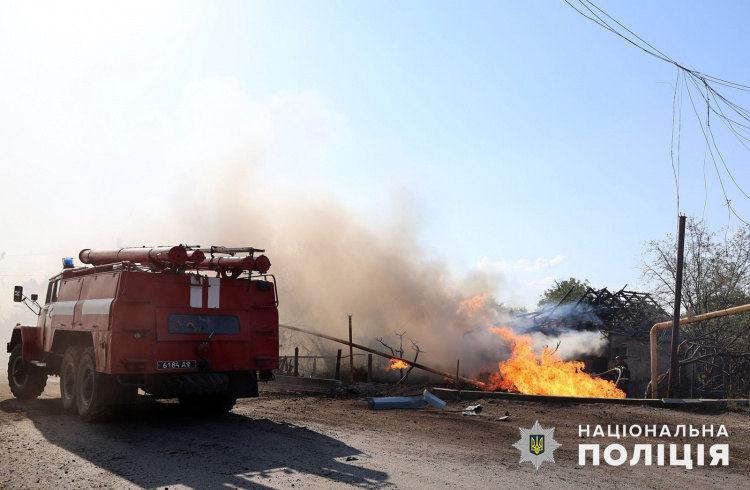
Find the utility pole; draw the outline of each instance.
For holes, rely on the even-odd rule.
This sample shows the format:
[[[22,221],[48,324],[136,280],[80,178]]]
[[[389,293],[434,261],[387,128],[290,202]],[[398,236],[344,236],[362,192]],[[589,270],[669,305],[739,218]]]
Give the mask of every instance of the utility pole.
[[[679,340],[679,328],[681,304],[681,297],[683,266],[685,227],[686,217],[683,215],[679,217],[678,233],[677,256],[675,286],[675,297],[673,315],[673,322],[671,344],[671,350],[670,365],[668,387],[668,397],[673,398],[677,396],[676,391],[678,376],[678,359],[677,355]],[[652,387],[652,390],[658,390],[658,387]]]

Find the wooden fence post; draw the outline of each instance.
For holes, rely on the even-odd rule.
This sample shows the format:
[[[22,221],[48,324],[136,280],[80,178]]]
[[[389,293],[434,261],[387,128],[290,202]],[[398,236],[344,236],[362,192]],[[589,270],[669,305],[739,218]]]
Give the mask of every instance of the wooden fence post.
[[[338,380],[340,376],[340,367],[341,361],[342,349],[338,349],[337,353],[335,371],[335,379]]]
[[[299,348],[295,346],[294,372],[294,376],[299,376],[299,368],[298,370],[299,364]]]

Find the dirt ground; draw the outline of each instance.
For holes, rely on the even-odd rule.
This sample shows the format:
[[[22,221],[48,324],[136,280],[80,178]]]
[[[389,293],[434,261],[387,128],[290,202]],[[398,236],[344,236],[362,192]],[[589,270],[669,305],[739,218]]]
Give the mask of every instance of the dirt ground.
[[[261,398],[241,400],[231,413],[208,417],[184,410],[175,401],[150,402],[126,410],[115,422],[87,424],[61,411],[58,378],[50,378],[44,395],[32,402],[13,399],[3,370],[0,390],[0,488],[343,488],[350,487],[373,488],[577,488],[747,488],[750,480],[750,412],[747,408],[706,412],[692,412],[634,406],[566,404],[556,405],[531,402],[482,400],[483,412],[473,417],[428,407],[411,410],[374,411],[368,409],[362,385],[342,393],[270,384],[262,389]],[[713,442],[730,444],[729,467],[700,466],[690,470],[681,467],[655,466],[579,466],[578,443],[623,444],[631,455],[634,443],[713,444],[711,439],[606,438],[578,439],[578,425],[636,424],[661,424],[725,425],[730,437],[713,438]],[[555,427],[554,439],[563,445],[554,452],[555,463],[544,462],[537,471],[529,462],[519,464],[520,452],[512,446],[521,438],[519,428],[530,428],[537,420],[545,429]],[[385,396],[397,394],[387,386],[369,386],[368,391]],[[473,402],[450,401],[446,410],[458,410]],[[496,420],[507,412],[511,415],[508,421]]]

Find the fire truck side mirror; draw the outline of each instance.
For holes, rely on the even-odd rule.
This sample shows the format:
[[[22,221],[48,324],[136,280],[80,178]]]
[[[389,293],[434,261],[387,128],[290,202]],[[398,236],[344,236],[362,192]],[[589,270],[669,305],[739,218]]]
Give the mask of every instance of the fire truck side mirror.
[[[22,302],[23,300],[23,287],[21,286],[15,286],[14,289],[14,296],[13,301],[16,302]]]
[[[31,294],[31,296],[30,297],[33,302],[36,302],[38,299],[38,294]]]

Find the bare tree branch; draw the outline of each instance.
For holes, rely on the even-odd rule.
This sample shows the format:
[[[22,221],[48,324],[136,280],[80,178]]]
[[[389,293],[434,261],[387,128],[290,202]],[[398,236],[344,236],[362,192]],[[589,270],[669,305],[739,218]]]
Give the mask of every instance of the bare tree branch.
[[[377,338],[376,340],[382,345],[387,348],[391,351],[393,357],[396,357],[396,354],[393,348],[384,342],[382,338]]]

